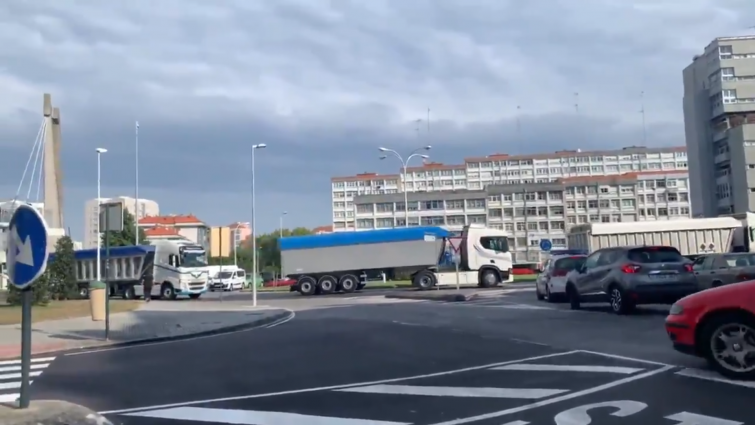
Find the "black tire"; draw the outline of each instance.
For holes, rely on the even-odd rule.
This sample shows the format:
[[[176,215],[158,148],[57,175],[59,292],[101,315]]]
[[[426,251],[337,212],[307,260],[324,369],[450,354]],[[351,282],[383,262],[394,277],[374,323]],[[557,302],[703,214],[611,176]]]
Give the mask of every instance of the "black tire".
[[[581,303],[580,298],[578,292],[575,287],[571,284],[567,284],[566,291],[570,306],[570,310],[581,310]]]
[[[552,294],[548,285],[546,283],[546,299],[548,303],[553,303],[557,302],[557,300],[553,294]]]
[[[499,276],[493,269],[488,269],[483,271],[480,275],[479,285],[484,288],[496,287],[500,282]]]
[[[713,353],[711,348],[714,343],[720,341],[717,337],[718,330],[727,325],[737,325],[749,327],[750,329],[755,330],[755,318],[744,313],[736,312],[731,312],[705,319],[699,326],[701,326],[698,336],[698,350],[708,362],[715,371],[728,378],[739,380],[755,380],[755,370],[739,372],[730,369],[723,365],[721,360],[717,359]]]
[[[189,294],[189,298],[193,300],[196,300],[200,298],[201,294]]]
[[[436,277],[432,271],[424,270],[419,272],[414,276],[413,281],[413,285],[421,290],[428,290],[433,288],[437,283]]]
[[[357,277],[353,275],[348,275],[348,274],[341,277],[339,283],[341,290],[345,293],[352,293],[357,290],[358,285],[359,287],[359,282]]]
[[[123,291],[123,299],[128,300],[132,300],[136,299],[136,297],[135,290],[133,286],[129,286],[128,288]]]
[[[320,289],[320,294],[326,295],[335,292],[338,282],[336,278],[330,275],[326,275],[319,278],[318,285]]]
[[[722,282],[718,280],[714,281],[713,280],[711,287],[714,288],[718,287],[722,285]]]
[[[542,294],[541,293],[536,283],[536,297],[538,301],[543,301],[545,298],[546,297]]]
[[[84,299],[88,299],[89,297],[89,288],[86,286],[83,286],[79,287],[79,295]]]
[[[177,294],[173,286],[169,283],[164,283],[161,287],[161,298],[166,299],[174,300],[177,299]]]
[[[315,279],[309,276],[303,276],[298,279],[297,286],[299,291],[301,295],[308,296],[314,295],[317,290],[317,285]]]
[[[634,310],[634,303],[628,298],[623,290],[618,286],[619,285],[614,284],[609,287],[608,293],[609,295],[609,303],[611,307],[611,311],[615,314],[620,315],[626,315],[632,313]]]

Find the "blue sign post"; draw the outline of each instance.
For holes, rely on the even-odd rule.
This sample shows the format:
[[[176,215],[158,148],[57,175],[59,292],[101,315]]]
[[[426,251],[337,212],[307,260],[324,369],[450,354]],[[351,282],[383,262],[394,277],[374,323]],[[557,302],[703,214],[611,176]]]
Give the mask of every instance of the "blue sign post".
[[[551,240],[547,239],[541,239],[539,245],[541,250],[544,251],[548,252],[549,251],[552,249],[552,244]]]
[[[19,204],[9,222],[7,267],[10,282],[22,292],[22,313],[21,328],[22,332],[21,349],[21,385],[19,403],[19,407],[24,409],[29,407],[29,398],[31,351],[31,310],[32,298],[31,285],[46,271],[48,255],[47,250],[48,230],[45,220],[37,210],[28,204]]]

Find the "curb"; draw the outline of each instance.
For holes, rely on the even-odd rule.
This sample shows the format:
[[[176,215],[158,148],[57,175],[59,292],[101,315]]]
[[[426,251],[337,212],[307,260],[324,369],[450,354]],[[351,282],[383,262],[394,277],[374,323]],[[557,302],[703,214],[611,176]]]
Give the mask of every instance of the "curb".
[[[103,416],[84,406],[58,400],[33,400],[27,409],[18,409],[10,404],[6,404],[0,405],[0,423],[8,425],[112,425],[112,423]]]
[[[398,294],[391,294],[383,296],[388,299],[399,299],[422,300],[441,302],[463,302],[471,300],[475,297],[475,294],[444,294],[438,295],[424,294],[420,294],[416,293]]]
[[[91,350],[119,348],[159,343],[187,340],[233,333],[267,326],[291,317],[295,313],[289,310],[283,310],[282,312],[273,314],[267,317],[248,323],[219,328],[211,330],[180,335],[161,337],[148,338],[130,341],[96,344],[89,346],[84,346],[60,350],[33,352],[31,356],[44,355],[50,355],[54,354],[59,356]],[[0,358],[0,360],[18,360],[22,357],[16,356],[17,357]]]

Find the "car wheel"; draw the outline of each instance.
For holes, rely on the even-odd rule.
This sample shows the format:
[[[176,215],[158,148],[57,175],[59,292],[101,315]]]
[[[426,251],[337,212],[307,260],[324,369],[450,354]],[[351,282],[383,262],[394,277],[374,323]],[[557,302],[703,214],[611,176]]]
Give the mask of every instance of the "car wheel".
[[[551,293],[549,285],[546,284],[546,298],[548,303],[554,303],[557,301],[554,295]]]
[[[567,291],[566,289],[568,299],[570,304],[570,310],[578,310],[581,308],[581,304],[579,295],[576,289],[573,285],[567,285]]]
[[[545,297],[540,291],[539,285],[536,282],[536,296],[537,300],[541,301],[545,299]]]
[[[625,295],[624,291],[620,290],[622,289],[616,285],[612,285],[609,290],[609,300],[612,312],[616,314],[623,315],[628,314],[632,312],[634,306],[632,302]]]
[[[713,369],[727,378],[749,380],[755,379],[755,319],[740,313],[728,313],[717,317],[703,323],[700,334],[700,342],[701,351]]]

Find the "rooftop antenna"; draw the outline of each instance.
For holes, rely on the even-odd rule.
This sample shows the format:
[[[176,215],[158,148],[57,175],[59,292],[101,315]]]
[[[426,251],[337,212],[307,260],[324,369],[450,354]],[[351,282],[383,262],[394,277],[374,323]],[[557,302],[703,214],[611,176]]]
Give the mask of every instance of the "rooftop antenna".
[[[416,125],[416,127],[415,129],[418,140],[420,137],[420,125],[422,121],[422,119],[418,119],[415,121]]]

